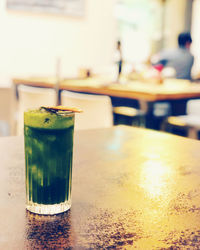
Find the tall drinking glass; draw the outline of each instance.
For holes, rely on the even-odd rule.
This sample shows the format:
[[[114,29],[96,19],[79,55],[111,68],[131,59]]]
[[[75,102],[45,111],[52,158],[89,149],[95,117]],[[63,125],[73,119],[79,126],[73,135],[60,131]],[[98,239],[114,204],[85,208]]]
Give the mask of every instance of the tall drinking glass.
[[[44,214],[55,214],[63,212],[67,210],[71,207],[71,196],[72,174],[73,137],[74,127],[74,112],[51,112],[44,109],[39,109],[37,110],[31,110],[24,113],[24,129],[25,151],[26,177],[26,208],[33,213]]]

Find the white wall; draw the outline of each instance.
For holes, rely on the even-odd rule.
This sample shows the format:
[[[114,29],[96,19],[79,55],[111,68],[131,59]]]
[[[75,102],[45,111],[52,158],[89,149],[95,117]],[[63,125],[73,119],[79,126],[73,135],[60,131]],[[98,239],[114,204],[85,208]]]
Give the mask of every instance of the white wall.
[[[83,67],[90,67],[95,70],[111,64],[115,47],[115,20],[113,16],[113,8],[115,0],[86,0],[86,12],[84,18],[75,18],[63,16],[36,14],[24,12],[15,12],[6,10],[6,0],[0,0],[0,79],[6,77],[37,75],[54,75],[56,70],[56,61],[59,56],[61,59],[61,74],[64,76],[70,76],[77,73],[78,68]]]
[[[185,16],[186,0],[168,0],[166,3],[166,31],[165,29],[166,42],[165,46],[169,48],[173,48],[178,46],[177,42],[177,38],[179,33],[184,31],[185,20]]]
[[[168,0],[167,4],[166,27],[167,25],[166,34],[167,41],[166,43],[166,47],[173,47],[177,46],[177,37],[180,32],[184,31],[185,20],[185,16],[186,0]],[[193,41],[191,50],[195,58],[194,65],[192,69],[192,73],[194,77],[199,76],[200,76],[200,21],[199,17],[200,9],[200,0],[194,0],[193,6],[192,17],[192,30],[191,32]]]

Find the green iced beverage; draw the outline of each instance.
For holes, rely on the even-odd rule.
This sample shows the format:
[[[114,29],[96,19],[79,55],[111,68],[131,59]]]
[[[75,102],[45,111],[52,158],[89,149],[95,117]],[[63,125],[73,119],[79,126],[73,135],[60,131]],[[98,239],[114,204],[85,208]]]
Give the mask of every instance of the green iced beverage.
[[[26,175],[26,206],[29,211],[40,214],[55,214],[63,212],[67,210],[71,207],[71,195],[72,173],[73,136],[74,128],[74,112],[52,112],[43,108],[35,110],[31,110],[24,113],[24,129],[25,151]]]

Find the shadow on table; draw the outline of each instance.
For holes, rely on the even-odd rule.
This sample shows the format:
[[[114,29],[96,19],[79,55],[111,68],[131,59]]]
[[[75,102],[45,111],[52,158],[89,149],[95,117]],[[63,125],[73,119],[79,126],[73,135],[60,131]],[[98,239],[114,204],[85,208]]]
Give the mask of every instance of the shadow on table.
[[[51,249],[59,249],[63,248],[66,249],[70,249],[74,244],[74,235],[73,230],[71,226],[71,217],[70,210],[62,214],[51,216],[34,214],[27,211],[26,214],[26,233],[25,240],[26,238],[25,247],[28,249],[47,249],[51,246]]]

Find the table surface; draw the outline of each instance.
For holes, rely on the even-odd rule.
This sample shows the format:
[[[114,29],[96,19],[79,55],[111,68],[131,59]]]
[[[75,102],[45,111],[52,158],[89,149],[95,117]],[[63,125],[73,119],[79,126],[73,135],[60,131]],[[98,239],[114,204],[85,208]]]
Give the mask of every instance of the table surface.
[[[59,215],[49,216],[35,215],[25,210],[25,199],[23,137],[10,137],[0,138],[0,156],[1,160],[0,189],[1,204],[0,209],[0,249],[66,249],[70,248],[77,249],[134,248],[141,249],[199,249],[200,239],[200,142],[168,134],[145,129],[118,126],[113,128],[75,132],[72,199],[72,208],[67,212]]]
[[[163,84],[154,84],[145,82],[133,81],[126,81],[126,83],[118,84],[120,83],[113,83],[108,79],[104,77],[100,78],[96,78],[92,78],[82,79],[66,79],[60,80],[59,85],[60,90],[67,90],[97,94],[102,94],[117,97],[133,99],[142,100],[153,102],[153,101],[170,100],[184,99],[195,98],[200,98],[200,84],[190,82],[185,80],[171,79],[165,80]],[[45,78],[32,77],[28,78],[14,78],[13,83],[17,85],[20,84],[24,84],[33,86],[50,87],[54,87],[57,82],[56,78]]]

